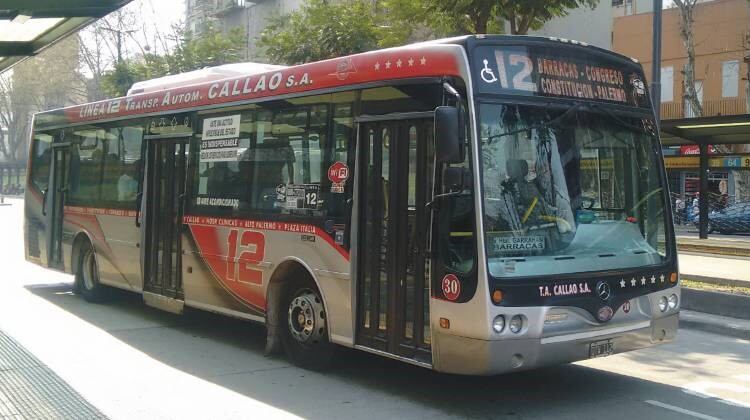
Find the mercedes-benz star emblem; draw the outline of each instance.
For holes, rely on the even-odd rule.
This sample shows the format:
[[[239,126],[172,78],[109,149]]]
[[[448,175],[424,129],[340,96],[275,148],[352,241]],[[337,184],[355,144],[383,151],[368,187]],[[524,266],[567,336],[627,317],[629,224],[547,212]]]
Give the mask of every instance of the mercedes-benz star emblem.
[[[597,284],[596,288],[598,296],[604,301],[606,301],[610,298],[611,294],[611,290],[609,284],[603,281],[599,281]]]

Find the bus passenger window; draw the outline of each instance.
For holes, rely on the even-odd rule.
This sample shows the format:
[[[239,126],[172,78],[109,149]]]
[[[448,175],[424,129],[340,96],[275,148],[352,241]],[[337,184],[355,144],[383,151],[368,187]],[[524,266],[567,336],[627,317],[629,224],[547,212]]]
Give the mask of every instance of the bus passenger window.
[[[52,135],[42,133],[34,134],[33,142],[32,169],[31,179],[34,185],[39,191],[43,191],[47,189],[51,162],[50,158],[51,154],[51,146],[53,139]]]
[[[322,216],[326,214],[326,196],[321,185],[325,171],[324,165],[325,149],[328,145],[326,138],[328,134],[328,105],[305,105],[290,108],[274,109],[254,109],[221,116],[207,116],[200,125],[211,124],[218,119],[227,120],[240,119],[240,131],[238,139],[228,139],[230,143],[236,140],[235,155],[201,162],[199,153],[196,205],[212,206],[215,212],[241,215],[247,212],[278,213],[311,216]]]

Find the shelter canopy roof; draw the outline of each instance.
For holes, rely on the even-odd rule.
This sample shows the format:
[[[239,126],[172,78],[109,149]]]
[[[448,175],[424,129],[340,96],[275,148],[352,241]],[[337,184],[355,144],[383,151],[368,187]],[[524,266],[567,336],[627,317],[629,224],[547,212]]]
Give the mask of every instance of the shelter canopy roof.
[[[19,62],[40,52],[44,49],[92,22],[124,6],[133,0],[4,0],[0,4],[0,73],[8,69]]]

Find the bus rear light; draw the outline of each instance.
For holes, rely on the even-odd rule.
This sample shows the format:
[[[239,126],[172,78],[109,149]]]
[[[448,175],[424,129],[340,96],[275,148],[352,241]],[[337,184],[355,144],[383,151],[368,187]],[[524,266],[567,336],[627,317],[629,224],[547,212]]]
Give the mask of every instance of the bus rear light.
[[[498,304],[502,301],[504,297],[504,293],[499,289],[497,289],[492,292],[492,296],[491,296],[493,303]]]
[[[450,323],[449,319],[445,318],[440,318],[439,320],[439,324],[441,328],[446,329],[450,329]]]
[[[672,272],[670,276],[670,283],[672,284],[676,284],[678,280],[678,275],[676,272]]]

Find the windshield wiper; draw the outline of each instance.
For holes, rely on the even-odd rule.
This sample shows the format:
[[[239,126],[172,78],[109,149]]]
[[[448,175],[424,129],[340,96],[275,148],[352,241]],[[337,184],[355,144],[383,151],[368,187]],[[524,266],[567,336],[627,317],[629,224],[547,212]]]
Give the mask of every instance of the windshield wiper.
[[[554,119],[531,126],[490,136],[487,137],[487,144],[491,144],[494,139],[510,136],[527,131],[531,130],[544,128],[554,126],[564,121],[568,117],[581,108],[585,107],[587,105],[582,102],[575,102],[574,105],[567,109],[565,112]]]

